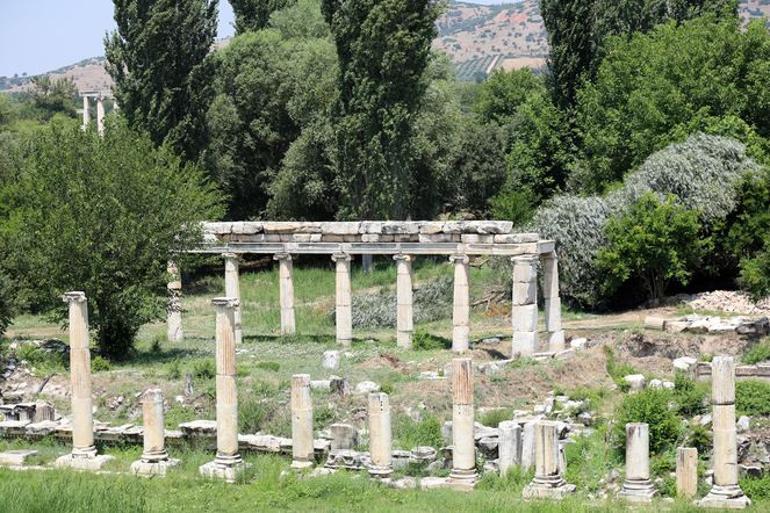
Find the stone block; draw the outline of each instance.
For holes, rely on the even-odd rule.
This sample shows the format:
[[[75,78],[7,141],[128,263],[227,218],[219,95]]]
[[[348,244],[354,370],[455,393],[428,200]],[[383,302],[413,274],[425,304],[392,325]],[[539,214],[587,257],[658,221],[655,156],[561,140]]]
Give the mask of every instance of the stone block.
[[[512,324],[514,331],[523,332],[536,332],[537,330],[538,309],[536,304],[529,304],[525,305],[517,305],[512,308]]]
[[[67,454],[56,459],[54,466],[58,468],[70,468],[76,470],[97,471],[102,470],[105,465],[114,459],[114,457],[109,455],[98,455],[91,457],[87,457],[75,456],[71,454]]]
[[[514,234],[499,234],[494,236],[494,242],[500,244],[516,244],[538,242],[540,236],[536,233],[516,233]]]
[[[634,374],[632,375],[628,375],[624,377],[624,381],[628,384],[630,389],[632,392],[639,391],[644,389],[646,384],[646,380],[644,376],[640,374]]]
[[[533,304],[537,302],[537,282],[533,280],[534,281],[516,282],[513,283],[512,292],[512,304],[515,306]]]
[[[331,451],[350,450],[354,450],[358,443],[359,433],[357,428],[351,424],[341,423],[336,423],[331,425],[329,429],[332,438],[331,443]]]
[[[27,459],[38,454],[38,450],[19,449],[21,450],[11,450],[0,452],[0,465],[9,466],[21,466],[25,464]]]
[[[130,467],[130,472],[134,475],[142,477],[162,477],[166,476],[169,470],[179,465],[181,460],[168,458],[166,460],[150,461],[139,460],[132,463]]]
[[[461,236],[461,242],[468,244],[493,244],[494,240],[493,236],[489,235],[477,234],[467,234],[463,233]]]
[[[322,364],[323,368],[331,370],[335,370],[339,368],[340,362],[340,351],[334,350],[328,350],[323,353]]]

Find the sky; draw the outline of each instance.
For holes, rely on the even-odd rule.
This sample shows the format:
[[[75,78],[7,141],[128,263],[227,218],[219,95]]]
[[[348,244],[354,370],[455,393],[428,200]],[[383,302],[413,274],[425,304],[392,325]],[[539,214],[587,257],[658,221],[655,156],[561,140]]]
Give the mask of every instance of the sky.
[[[103,55],[103,39],[106,32],[114,29],[112,0],[0,0],[0,77],[26,74],[33,75],[49,71],[78,62],[83,59]],[[229,2],[220,0],[218,38],[233,35],[233,14]],[[474,3],[489,4],[505,3],[504,0],[468,0]]]

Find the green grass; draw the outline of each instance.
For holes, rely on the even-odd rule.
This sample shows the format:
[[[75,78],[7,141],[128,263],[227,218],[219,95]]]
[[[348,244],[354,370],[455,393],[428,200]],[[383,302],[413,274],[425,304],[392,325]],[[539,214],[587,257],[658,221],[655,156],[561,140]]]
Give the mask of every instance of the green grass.
[[[751,365],[765,361],[770,361],[770,338],[766,338],[755,344],[741,357],[741,361],[745,364]]]

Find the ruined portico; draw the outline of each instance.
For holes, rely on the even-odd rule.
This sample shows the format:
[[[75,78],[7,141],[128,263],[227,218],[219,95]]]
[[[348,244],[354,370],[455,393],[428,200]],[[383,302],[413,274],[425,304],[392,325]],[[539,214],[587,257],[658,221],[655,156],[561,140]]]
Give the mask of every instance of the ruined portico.
[[[470,300],[468,296],[470,284],[466,266],[473,257],[501,256],[511,259],[514,265],[512,280],[513,293],[512,328],[513,333],[512,352],[519,355],[556,352],[564,348],[559,308],[557,259],[554,241],[542,240],[537,233],[515,233],[510,221],[361,221],[357,222],[215,222],[203,224],[204,242],[192,252],[225,255],[227,260],[249,254],[274,256],[281,262],[280,275],[282,321],[281,332],[292,333],[294,299],[290,258],[297,255],[328,255],[336,268],[336,318],[338,344],[348,346],[352,338],[352,292],[350,288],[350,261],[358,255],[390,255],[400,265],[399,276],[402,282],[399,287],[397,335],[402,347],[409,347],[413,325],[413,303],[411,299],[411,276],[407,279],[410,263],[416,256],[446,256],[455,266],[453,350],[463,353],[468,348]],[[542,267],[544,275],[544,297],[546,301],[546,333],[542,339],[537,332],[537,277]],[[233,271],[231,266],[227,271],[231,280]],[[177,322],[177,312],[173,312],[175,327]]]

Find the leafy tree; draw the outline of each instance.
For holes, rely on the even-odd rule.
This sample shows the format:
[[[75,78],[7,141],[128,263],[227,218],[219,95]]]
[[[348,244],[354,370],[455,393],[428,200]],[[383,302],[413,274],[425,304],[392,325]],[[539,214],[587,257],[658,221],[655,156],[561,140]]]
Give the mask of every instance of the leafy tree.
[[[50,78],[47,74],[32,78],[32,99],[34,107],[39,111],[42,119],[48,121],[54,114],[61,113],[71,116],[75,116],[76,112],[75,107],[75,101],[78,95],[78,91],[72,79],[66,78],[55,80]]]
[[[605,228],[608,244],[597,253],[597,266],[605,273],[607,289],[612,293],[630,280],[638,280],[643,286],[650,300],[659,300],[664,296],[667,286],[673,282],[686,284],[703,253],[704,243],[699,237],[701,229],[696,212],[687,210],[677,204],[675,196],[669,195],[662,201],[654,193],[646,193],[623,215],[610,219]]]
[[[474,110],[485,123],[493,121],[499,124],[505,124],[513,118],[521,105],[533,94],[546,92],[543,80],[527,68],[508,72],[500,70],[494,71],[487,80],[479,86],[474,106]]]
[[[125,358],[140,326],[146,322],[162,318],[165,311],[166,264],[168,259],[191,247],[200,240],[200,221],[220,216],[219,195],[197,167],[185,165],[165,147],[156,150],[149,138],[132,131],[122,123],[109,125],[103,138],[92,130],[82,131],[76,122],[57,123],[40,132],[30,143],[19,179],[6,185],[2,192],[3,214],[0,218],[0,236],[8,253],[6,263],[9,274],[19,278],[33,304],[62,316],[65,312],[59,296],[67,290],[84,290],[89,299],[91,326],[95,327],[99,349],[110,358]]]
[[[238,34],[262,29],[267,27],[270,17],[272,13],[294,3],[296,0],[230,0],[235,16],[235,27]]]
[[[411,140],[415,118],[427,86],[425,71],[430,58],[430,46],[436,32],[435,23],[440,6],[432,0],[322,0],[322,12],[330,26],[337,49],[339,64],[339,97],[334,110],[335,141],[333,159],[342,197],[342,208],[338,216],[345,218],[403,218],[409,215],[414,206],[411,192],[415,181]]]
[[[217,19],[217,0],[114,0],[117,30],[106,36],[104,41],[107,61],[107,71],[115,82],[114,94],[131,128],[147,131],[156,145],[168,142],[185,160],[195,160],[206,140],[204,115],[210,100],[209,83],[212,77],[212,69],[204,62],[215,40]]]
[[[11,323],[15,312],[15,308],[13,296],[12,283],[9,277],[0,271],[0,336],[2,336],[7,328]]]

